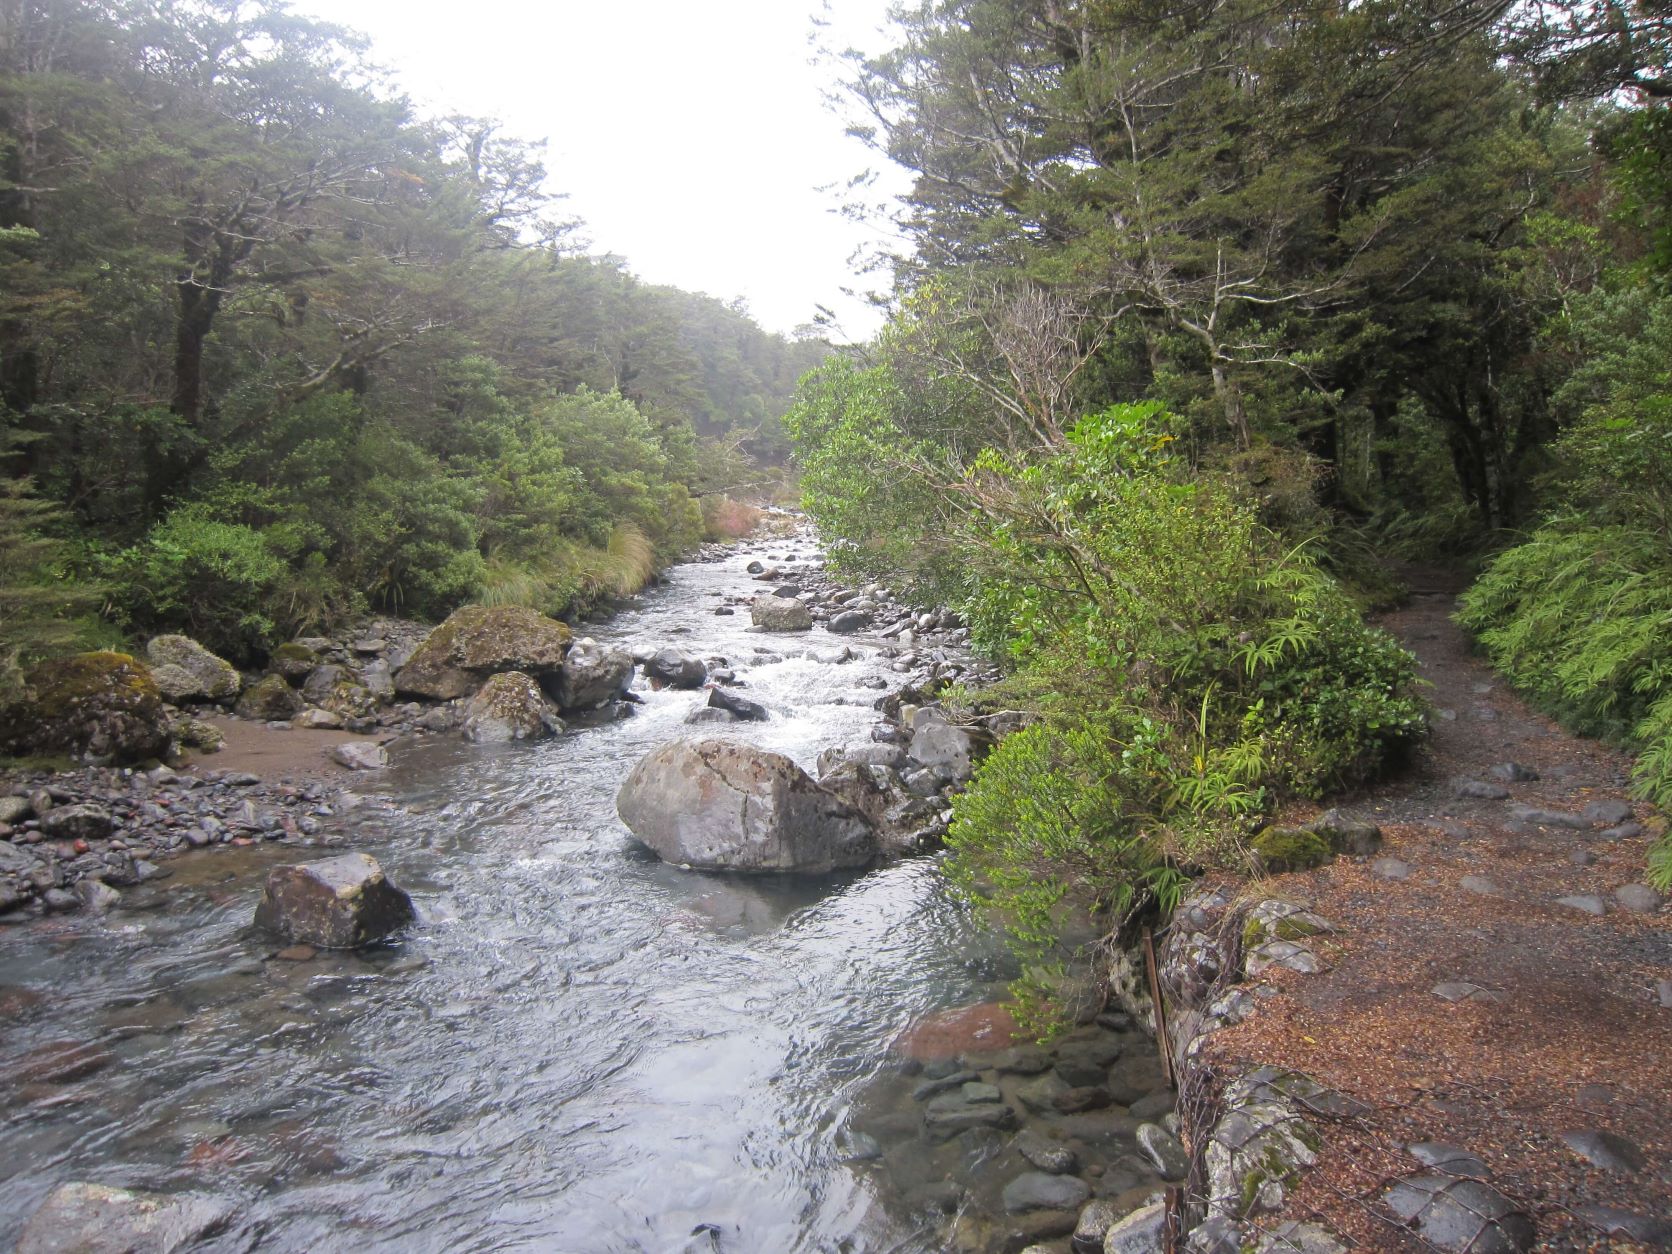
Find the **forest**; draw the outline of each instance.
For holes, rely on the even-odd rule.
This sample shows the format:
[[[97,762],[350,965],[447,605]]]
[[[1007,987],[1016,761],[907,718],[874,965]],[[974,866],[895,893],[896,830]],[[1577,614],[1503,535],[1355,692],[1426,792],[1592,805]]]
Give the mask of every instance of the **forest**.
[[[1150,902],[1169,906],[1194,868],[1246,865],[1252,835],[1279,805],[1371,780],[1421,742],[1425,700],[1408,655],[1363,616],[1400,599],[1399,569],[1470,567],[1462,617],[1500,672],[1571,725],[1639,749],[1637,791],[1664,805],[1672,790],[1672,18],[1665,3],[1326,2],[1273,6],[1256,0],[950,0],[902,7],[891,52],[847,58],[846,101],[855,132],[913,173],[890,322],[875,342],[833,358],[808,377],[789,416],[809,507],[847,568],[905,582],[963,608],[981,645],[1009,660],[1010,679],[977,702],[1023,712],[1029,729],[1002,741],[959,804],[950,840],[965,881],[1043,951],[1065,899],[1127,915]],[[1663,840],[1651,873],[1672,878],[1672,854]]]
[[[16,688],[20,667],[48,653],[180,629],[238,661],[370,609],[435,619],[468,600],[568,613],[635,590],[726,518],[725,488],[768,491],[788,450],[778,421],[798,378],[828,351],[821,341],[765,333],[740,305],[637,280],[620,257],[591,255],[533,146],[476,117],[423,118],[387,85],[363,39],[277,4],[9,0],[0,10],[0,634],[0,686]]]

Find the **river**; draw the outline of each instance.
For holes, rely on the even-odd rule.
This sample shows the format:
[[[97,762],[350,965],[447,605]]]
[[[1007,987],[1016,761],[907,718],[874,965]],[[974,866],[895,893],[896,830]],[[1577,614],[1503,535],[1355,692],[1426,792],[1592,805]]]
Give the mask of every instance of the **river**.
[[[643,753],[678,734],[706,693],[647,690],[635,717],[535,744],[477,747],[450,735],[391,745],[391,765],[364,788],[397,806],[395,819],[358,840],[415,899],[421,919],[394,944],[297,963],[274,958],[278,943],[249,924],[266,866],[298,855],[275,847],[219,850],[174,861],[174,879],[105,916],[75,915],[0,930],[0,982],[44,999],[0,1036],[0,1078],[57,1041],[87,1043],[113,1060],[71,1084],[5,1084],[0,1164],[0,1249],[51,1187],[72,1178],[168,1192],[195,1189],[235,1198],[238,1220],[208,1248],[293,1250],[786,1251],[939,1249],[929,1229],[881,1193],[865,1167],[843,1161],[844,1121],[903,1026],[930,1011],[994,996],[1007,963],[999,944],[949,895],[935,858],[911,859],[852,876],[811,880],[719,877],[666,867],[638,847],[614,813],[615,789]],[[903,681],[873,641],[813,632],[773,637],[747,632],[748,615],[715,616],[725,596],[757,591],[743,567],[763,554],[806,559],[805,540],[742,547],[718,562],[679,566],[634,609],[588,631],[622,647],[654,643],[727,659],[772,720],[704,730],[780,750],[811,771],[821,749],[868,740],[877,692],[865,680]],[[806,656],[847,647],[859,656],[839,664]]]

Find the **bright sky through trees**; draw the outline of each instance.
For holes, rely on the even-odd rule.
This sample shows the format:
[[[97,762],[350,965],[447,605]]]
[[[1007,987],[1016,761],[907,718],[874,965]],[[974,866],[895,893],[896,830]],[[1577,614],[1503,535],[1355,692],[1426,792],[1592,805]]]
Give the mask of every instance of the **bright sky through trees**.
[[[841,290],[887,284],[854,276],[848,257],[876,232],[835,214],[836,196],[818,188],[843,183],[875,162],[822,101],[834,71],[812,64],[815,0],[635,0],[629,3],[509,0],[300,0],[297,9],[361,30],[371,38],[373,55],[423,109],[499,117],[509,133],[549,141],[547,160],[555,189],[568,192],[595,251],[620,253],[646,281],[672,284],[727,299],[741,296],[762,325],[786,332],[812,319],[817,303],[836,311],[844,334],[860,338],[875,329],[879,315]],[[838,47],[877,48],[886,0],[831,0],[819,37]],[[906,175],[892,170],[893,186],[905,190]]]

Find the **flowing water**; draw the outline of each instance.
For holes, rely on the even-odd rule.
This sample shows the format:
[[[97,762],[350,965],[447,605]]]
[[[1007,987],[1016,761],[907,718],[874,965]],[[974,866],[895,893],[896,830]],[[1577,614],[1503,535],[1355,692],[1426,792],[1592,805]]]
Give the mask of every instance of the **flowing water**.
[[[236,1198],[239,1220],[213,1248],[293,1250],[787,1251],[935,1249],[916,1218],[892,1209],[865,1168],[843,1162],[844,1119],[902,1026],[928,1011],[991,996],[1007,961],[993,938],[949,897],[935,859],[908,860],[858,875],[805,881],[712,876],[665,866],[637,847],[614,813],[614,791],[648,749],[685,731],[682,720],[707,694],[644,690],[636,717],[537,744],[479,748],[447,735],[391,747],[392,767],[366,788],[399,805],[396,820],[364,847],[415,897],[422,921],[397,943],[362,953],[288,962],[249,924],[266,866],[298,856],[292,848],[227,849],[176,861],[164,895],[102,916],[72,916],[0,930],[0,984],[42,996],[26,1016],[0,1028],[0,1248],[9,1248],[30,1211],[53,1185],[74,1179],[169,1191],[195,1188]],[[786,753],[810,771],[822,748],[864,741],[876,717],[868,676],[900,681],[874,643],[814,632],[778,637],[746,633],[748,615],[714,616],[723,596],[756,590],[743,566],[775,545],[673,570],[667,583],[593,634],[621,645],[660,644],[728,658],[771,722],[704,728]],[[20,1083],[30,1060],[60,1041],[86,1042],[114,1059],[73,1083]],[[848,645],[862,656],[839,665],[805,655]]]

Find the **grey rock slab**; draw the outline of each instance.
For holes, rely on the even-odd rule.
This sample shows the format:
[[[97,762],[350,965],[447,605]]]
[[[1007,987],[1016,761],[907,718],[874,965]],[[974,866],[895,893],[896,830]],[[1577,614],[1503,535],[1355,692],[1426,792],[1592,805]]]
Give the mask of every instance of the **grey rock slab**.
[[[1501,1000],[1501,994],[1468,981],[1449,981],[1438,984],[1431,990],[1433,994],[1449,1002],[1471,1001],[1488,1002]]]
[[[1520,1254],[1530,1248],[1536,1235],[1533,1221],[1500,1192],[1483,1182],[1435,1174],[1425,1174],[1394,1181],[1383,1194],[1383,1203],[1394,1215],[1432,1245],[1455,1254]]]
[[[1053,1073],[1046,1073],[1033,1080],[1023,1084],[1016,1090],[1017,1100],[1027,1109],[1036,1114],[1055,1114],[1055,1099],[1070,1091],[1070,1087]]]
[[[1162,1249],[1162,1236],[1166,1217],[1165,1204],[1154,1203],[1131,1213],[1108,1230],[1104,1239],[1103,1254],[1155,1254]]]
[[[1347,1254],[1347,1247],[1327,1229],[1317,1224],[1294,1221],[1287,1221],[1269,1232],[1262,1234],[1258,1242],[1253,1248],[1253,1254]],[[1232,1247],[1240,1252],[1241,1245]]]
[[[913,1100],[925,1101],[980,1078],[977,1072],[966,1070],[959,1070],[943,1076],[927,1079],[917,1085],[912,1092]]]
[[[161,1194],[72,1181],[56,1187],[34,1212],[15,1248],[17,1254],[167,1254],[186,1249],[224,1229],[235,1210],[228,1200],[197,1194]]]
[[[1079,1160],[1075,1150],[1059,1141],[1052,1140],[1033,1130],[1024,1130],[1017,1135],[1011,1145],[1029,1164],[1049,1174],[1070,1174],[1078,1170]]]
[[[337,745],[330,751],[334,761],[350,770],[367,771],[383,769],[388,765],[387,755],[381,746],[368,741],[356,741]]]
[[[1006,1213],[1017,1214],[1032,1210],[1077,1210],[1091,1197],[1091,1189],[1085,1182],[1074,1177],[1035,1171],[1018,1176],[1007,1184],[1001,1193],[1001,1203]]]
[[[1595,864],[1598,856],[1590,850],[1580,848],[1569,851],[1568,860],[1575,865],[1583,867]]]
[[[1511,819],[1538,826],[1559,827],[1571,830],[1582,830],[1589,825],[1586,820],[1575,814],[1529,806],[1513,806],[1510,811]]]
[[[1582,894],[1566,896],[1556,899],[1556,904],[1580,911],[1595,916],[1603,916],[1607,911],[1607,905],[1604,899],[1599,896]]]
[[[1024,1075],[1038,1075],[1050,1069],[1053,1061],[1048,1052],[1035,1046],[1019,1046],[1002,1051],[992,1057],[992,1067],[999,1072]]]
[[[1381,878],[1401,882],[1409,877],[1412,869],[1410,864],[1396,857],[1389,856],[1376,859],[1371,865],[1372,873]]]
[[[1454,782],[1454,792],[1457,797],[1464,799],[1495,800],[1505,800],[1511,795],[1509,790],[1501,785],[1477,780],[1462,779]]]
[[[971,1081],[963,1084],[960,1089],[960,1094],[964,1102],[973,1105],[1002,1102],[1002,1094],[998,1086],[978,1081]]]
[[[1172,1091],[1152,1093],[1129,1106],[1129,1112],[1133,1117],[1144,1120],[1152,1120],[1174,1111],[1176,1099]]]
[[[1376,852],[1383,842],[1382,830],[1374,823],[1332,808],[1306,825],[1308,829],[1325,838],[1337,852],[1357,856],[1367,856]]]
[[[1176,1137],[1157,1124],[1147,1123],[1139,1126],[1134,1137],[1141,1152],[1165,1179],[1171,1181],[1182,1181],[1189,1172],[1189,1157]]]
[[[1652,913],[1659,910],[1663,903],[1663,899],[1660,893],[1645,884],[1635,883],[1622,886],[1615,890],[1614,899],[1622,909],[1636,913]]]
[[[1593,801],[1586,805],[1581,813],[1583,820],[1595,826],[1606,828],[1610,828],[1632,819],[1634,810],[1630,804],[1621,800],[1606,799]]]
[[[1504,896],[1504,890],[1495,882],[1488,878],[1477,875],[1465,875],[1459,882],[1459,886],[1466,891],[1479,895],[1490,896]]]
[[[1662,1007],[1672,1009],[1672,979],[1663,979],[1658,982],[1656,990],[1657,996]]]
[[[1434,1171],[1453,1176],[1486,1176],[1490,1174],[1486,1165],[1479,1157],[1464,1149],[1442,1142],[1421,1142],[1407,1146],[1407,1151],[1422,1164]]]
[[[1663,1219],[1639,1214],[1620,1208],[1594,1204],[1577,1207],[1574,1213],[1605,1235],[1626,1237],[1652,1249],[1672,1247],[1672,1219]]]
[[[1560,1138],[1572,1151],[1594,1166],[1612,1172],[1638,1173],[1644,1170],[1646,1163],[1642,1149],[1627,1138],[1603,1130],[1583,1129],[1563,1133]]]
[[[305,864],[275,867],[269,872],[254,920],[257,925],[297,942],[324,948],[354,948],[379,940],[416,918],[409,896],[387,879],[377,861],[362,853],[352,853]]]
[[[1540,773],[1535,769],[1516,762],[1508,762],[1491,766],[1489,773],[1493,778],[1505,782],[1534,782],[1540,779]]]
[[[956,1093],[946,1093],[930,1101],[925,1112],[924,1124],[927,1135],[936,1140],[945,1140],[971,1129],[984,1128],[1007,1130],[1016,1128],[1018,1120],[1012,1107],[1002,1103],[968,1104]]]
[[[1645,830],[1641,824],[1634,821],[1630,821],[1601,831],[1598,835],[1600,839],[1612,841],[1624,839],[1631,839],[1641,836]]]

